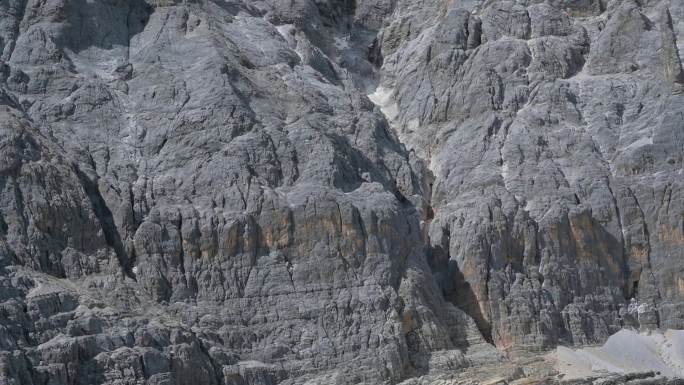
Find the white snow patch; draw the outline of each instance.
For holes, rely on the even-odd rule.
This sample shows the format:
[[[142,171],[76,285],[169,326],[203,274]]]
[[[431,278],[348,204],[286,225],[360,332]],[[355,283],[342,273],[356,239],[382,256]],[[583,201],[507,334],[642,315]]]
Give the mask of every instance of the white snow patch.
[[[393,97],[394,89],[379,86],[373,93],[366,95],[373,103],[379,107],[381,111],[390,122],[395,120],[398,115],[398,106]]]
[[[394,88],[389,88],[381,86],[378,86],[374,92],[367,95],[370,101],[374,103],[378,107],[385,117],[391,127],[397,135],[399,140],[410,148],[410,147],[407,135],[413,135],[420,129],[420,123],[418,119],[412,119],[400,129],[398,120],[399,114],[399,109],[398,105],[394,99]],[[432,159],[429,168],[434,172],[435,170],[432,166]]]
[[[281,36],[285,39],[290,46],[296,46],[296,43],[293,34],[294,26],[291,24],[284,24],[282,25],[276,26],[276,29]]]
[[[645,146],[653,145],[653,139],[649,136],[647,134],[643,134],[645,135],[636,140],[626,147],[624,148],[627,149],[638,149]]]
[[[504,185],[504,187],[510,191],[512,190],[509,187],[509,181],[510,171],[508,162],[507,162],[503,159],[501,167],[500,175],[501,175]],[[519,195],[515,194],[514,195],[515,199],[519,202],[523,202],[523,197]]]
[[[623,329],[609,338],[603,346],[586,348],[575,350],[564,347],[558,347],[555,353],[557,364],[557,370],[564,375],[564,379],[572,379],[607,373],[631,373],[649,371],[655,371],[670,377],[684,377],[684,330],[668,330],[664,333],[656,332],[641,333],[631,330]]]
[[[506,181],[508,177],[508,173],[509,169],[508,163],[504,161],[501,167],[501,175],[503,180]]]

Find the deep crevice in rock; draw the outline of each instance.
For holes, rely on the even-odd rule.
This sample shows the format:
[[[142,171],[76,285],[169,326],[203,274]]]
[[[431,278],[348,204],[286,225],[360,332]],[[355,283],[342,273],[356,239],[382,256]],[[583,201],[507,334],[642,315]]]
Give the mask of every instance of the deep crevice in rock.
[[[113,216],[110,210],[100,192],[96,182],[92,181],[87,175],[76,166],[73,167],[76,174],[91,202],[92,208],[100,223],[106,242],[114,251],[119,261],[119,264],[124,274],[130,278],[135,279],[135,277],[131,270],[130,262],[125,250],[119,233],[116,227]]]

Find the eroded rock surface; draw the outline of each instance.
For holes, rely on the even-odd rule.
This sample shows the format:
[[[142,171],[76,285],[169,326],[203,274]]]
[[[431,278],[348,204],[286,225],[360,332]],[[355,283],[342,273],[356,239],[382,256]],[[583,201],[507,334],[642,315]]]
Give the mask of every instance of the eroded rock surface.
[[[456,1],[435,23],[398,48],[384,47],[385,88],[393,89],[397,114],[393,122],[409,146],[429,162],[434,180],[430,197],[435,216],[429,225],[433,269],[443,275],[445,297],[469,312],[497,346],[509,350],[546,348],[560,343],[583,344],[600,342],[622,327],[682,327],[680,291],[682,248],[682,107],[681,24],[671,17],[683,11],[679,2],[609,1],[589,8],[577,2],[501,2],[482,3],[464,12]],[[646,306],[637,314],[629,314],[624,300],[634,298]]]
[[[678,0],[552,0],[548,1],[412,0],[7,0],[0,7],[0,384],[317,384],[436,383],[451,373],[500,373],[509,380],[538,376],[519,361],[557,346],[601,343],[622,328],[684,328],[684,215],[682,191],[684,146],[684,5]]]

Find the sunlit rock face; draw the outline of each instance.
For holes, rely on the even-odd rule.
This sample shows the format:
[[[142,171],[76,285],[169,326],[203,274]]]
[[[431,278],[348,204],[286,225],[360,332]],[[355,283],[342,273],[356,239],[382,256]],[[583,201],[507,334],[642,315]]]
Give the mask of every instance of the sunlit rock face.
[[[680,57],[682,25],[674,15],[681,15],[682,6],[673,2],[545,2],[503,1],[471,6],[454,1],[433,24],[427,25],[410,41],[383,47],[384,87],[393,87],[397,114],[393,121],[407,145],[428,161],[434,178],[430,201],[435,217],[429,225],[429,241],[433,249],[433,270],[443,277],[446,298],[470,313],[498,347],[510,350],[546,348],[559,344],[599,343],[623,326],[681,328],[682,296],[679,288],[683,235],[681,198],[683,81]],[[632,298],[648,304],[648,309],[635,318],[625,316],[625,300]],[[386,41],[393,42],[395,34],[386,29]]]
[[[684,199],[682,192],[684,145],[684,4],[676,0],[552,0],[548,1],[412,0],[9,0],[0,2],[0,384],[61,385],[109,384],[313,384],[446,383],[483,376],[556,378],[556,372],[523,370],[517,362],[564,345],[599,344],[624,327],[645,330],[684,328]]]

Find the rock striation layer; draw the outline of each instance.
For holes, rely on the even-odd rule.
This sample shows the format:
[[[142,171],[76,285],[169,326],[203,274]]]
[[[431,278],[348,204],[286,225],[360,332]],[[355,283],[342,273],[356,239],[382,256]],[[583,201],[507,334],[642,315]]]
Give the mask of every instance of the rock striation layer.
[[[0,0],[0,385],[195,384],[227,385],[429,383],[452,373],[500,371],[515,380],[535,375],[522,360],[561,345],[600,344],[619,329],[684,329],[684,166],[684,4],[677,0],[32,0]]]

